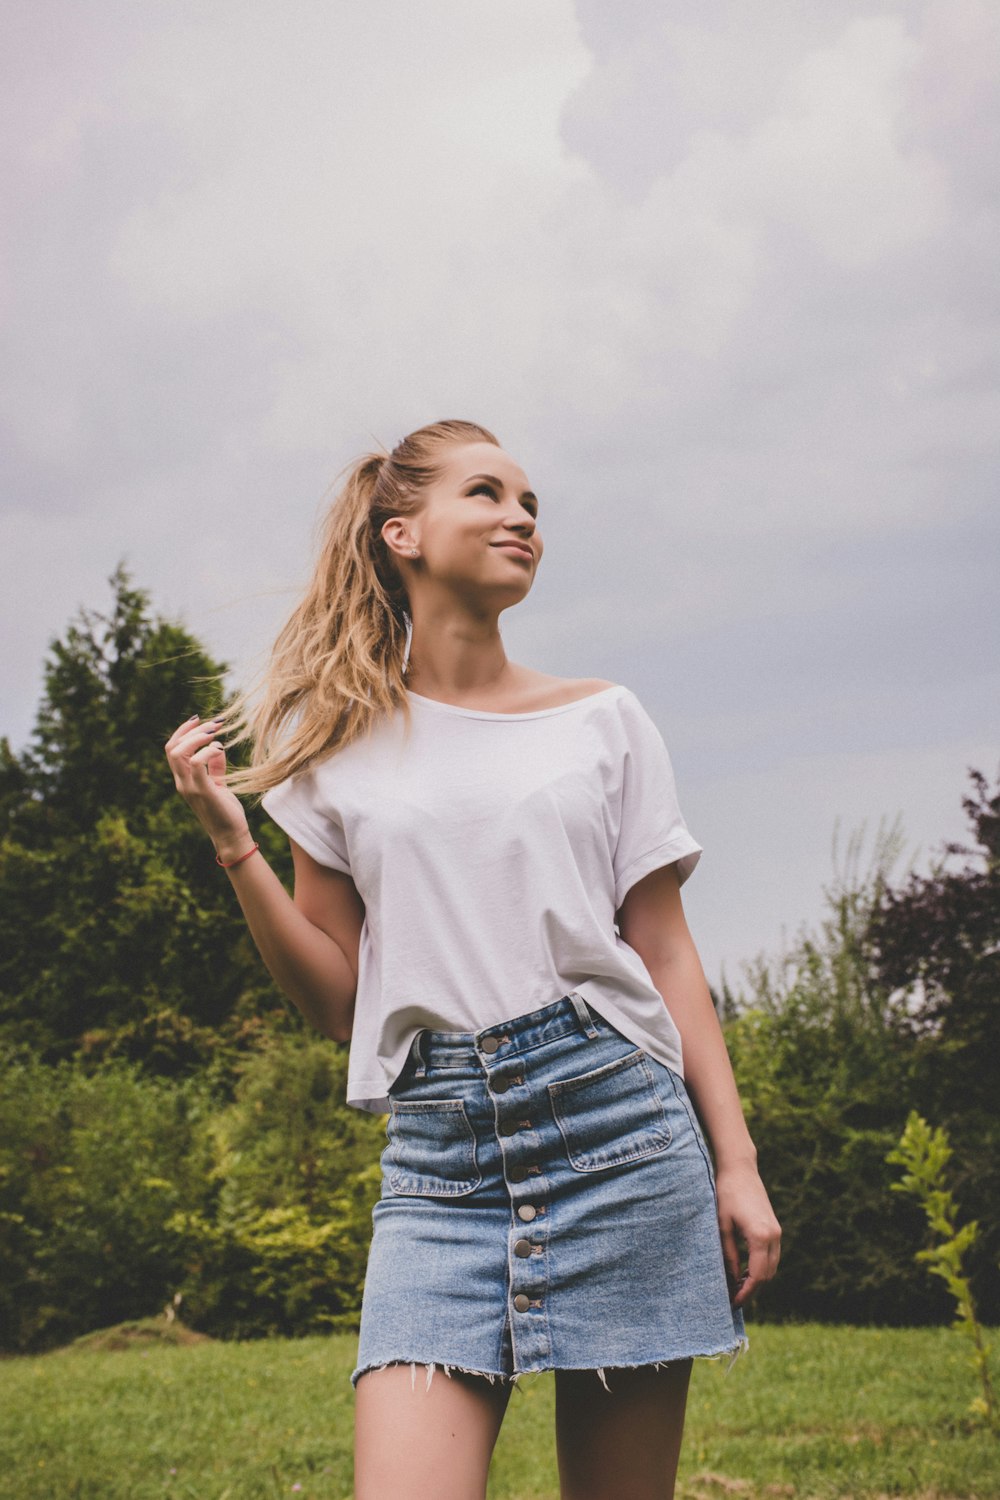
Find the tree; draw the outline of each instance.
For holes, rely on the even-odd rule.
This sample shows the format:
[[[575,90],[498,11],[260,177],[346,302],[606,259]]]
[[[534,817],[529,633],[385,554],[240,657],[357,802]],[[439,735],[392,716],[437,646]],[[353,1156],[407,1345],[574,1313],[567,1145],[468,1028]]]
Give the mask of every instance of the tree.
[[[163,743],[174,726],[201,705],[214,703],[217,693],[228,668],[212,659],[180,625],[150,616],[148,593],[132,586],[123,560],[108,579],[114,592],[109,614],[82,608],[62,639],[52,640],[44,670],[44,692],[28,748],[17,758],[4,739],[3,767],[0,776],[0,831],[39,852],[52,848],[59,839],[74,834],[89,834],[109,808],[149,816],[177,799],[170,774],[164,774]]]
[[[745,970],[749,991],[728,999],[725,1035],[765,1181],[783,1228],[782,1264],[776,1279],[760,1290],[757,1315],[835,1321],[901,1323],[930,1321],[944,1316],[947,1301],[932,1285],[915,1290],[906,1267],[914,1232],[912,1208],[891,1198],[885,1154],[898,1139],[907,1108],[913,1044],[896,1029],[889,991],[872,973],[864,938],[902,846],[899,827],[879,830],[868,871],[859,868],[864,829],[849,839],[845,867],[825,889],[826,913],[815,932],[803,927],[790,949],[778,959],[759,958]]]
[[[890,1193],[885,1155],[897,1143],[911,1108],[945,1122],[954,1150],[955,1185],[982,1228],[967,1254],[970,1280],[986,1321],[995,1320],[1000,1304],[997,1258],[1000,1251],[1000,1132],[995,1105],[999,1085],[995,1017],[1000,991],[1000,904],[997,899],[1000,796],[989,794],[983,776],[972,772],[976,796],[964,799],[981,847],[946,846],[948,854],[974,855],[977,862],[947,874],[943,861],[925,878],[910,871],[900,886],[890,876],[901,843],[898,829],[880,832],[868,872],[858,870],[859,834],[849,844],[847,868],[825,892],[827,913],[816,932],[803,929],[787,954],[747,966],[748,993],[722,997],[725,1034],[765,1179],[784,1229],[781,1271],[758,1297],[758,1315],[900,1324],[944,1320],[948,1301],[935,1283],[915,1284],[907,1267],[909,1247],[921,1228],[915,1207]]]
[[[897,1027],[912,1038],[914,1057],[912,1100],[923,1116],[941,1121],[954,1148],[956,1185],[963,1201],[983,1227],[968,1256],[980,1303],[992,1312],[1000,1305],[1000,1228],[996,1208],[1000,1200],[1000,1120],[997,1113],[1000,1081],[1000,779],[992,792],[982,772],[969,768],[972,791],[961,800],[976,842],[972,846],[950,841],[928,875],[912,874],[902,888],[887,886],[874,909],[865,939],[870,965],[879,983],[893,992]],[[959,855],[964,862],[949,871],[948,859]]]
[[[981,772],[969,769],[974,793],[961,799],[976,839],[975,848],[951,841],[927,877],[912,873],[903,889],[886,888],[872,919],[866,941],[881,982],[906,995],[905,1024],[917,1035],[936,1039],[940,1051],[948,1052],[950,1077],[994,1104],[1000,1090],[1000,1051],[997,1047],[997,1005],[1000,1000],[1000,778],[992,795]],[[961,869],[947,871],[947,858],[958,855],[967,857]]]
[[[215,865],[210,842],[175,790],[162,747],[175,726],[196,709],[206,714],[217,706],[226,672],[181,625],[151,614],[147,592],[133,587],[123,561],[109,579],[114,594],[108,614],[82,609],[61,640],[52,641],[45,667],[43,697],[28,747],[16,755],[4,737],[0,748],[0,1038],[28,1043],[50,1060],[80,1049],[101,1055],[123,1053],[166,1073],[202,1064],[225,1037],[289,1013],[261,963],[228,882]],[[279,871],[289,871],[287,844],[269,822],[256,834]]]

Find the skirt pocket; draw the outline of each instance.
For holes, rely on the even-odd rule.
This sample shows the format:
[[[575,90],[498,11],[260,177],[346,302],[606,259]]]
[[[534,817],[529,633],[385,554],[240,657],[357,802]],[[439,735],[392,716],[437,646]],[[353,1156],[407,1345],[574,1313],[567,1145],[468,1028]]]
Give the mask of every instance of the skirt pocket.
[[[590,1172],[622,1165],[661,1153],[670,1146],[672,1134],[653,1073],[644,1050],[638,1049],[586,1074],[547,1084],[553,1114],[564,1141],[570,1166],[579,1171]]]
[[[477,1161],[475,1135],[462,1099],[422,1100],[398,1100],[390,1097],[390,1114],[385,1127],[389,1141],[386,1180],[394,1193],[417,1196],[462,1196],[472,1192],[481,1184],[482,1176]]]

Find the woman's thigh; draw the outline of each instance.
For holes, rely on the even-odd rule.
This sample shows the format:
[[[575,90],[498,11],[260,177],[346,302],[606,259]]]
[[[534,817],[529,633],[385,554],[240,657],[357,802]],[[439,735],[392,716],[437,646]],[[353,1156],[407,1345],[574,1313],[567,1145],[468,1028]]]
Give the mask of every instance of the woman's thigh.
[[[485,1496],[490,1461],[511,1393],[511,1384],[453,1370],[447,1375],[437,1367],[428,1385],[419,1367],[415,1382],[409,1364],[397,1364],[365,1372],[357,1381],[355,1404],[355,1500],[475,1500]]]
[[[672,1500],[680,1451],[692,1361],[686,1358],[665,1365],[607,1369],[610,1389],[604,1387],[593,1370],[556,1370],[556,1435],[562,1500]]]

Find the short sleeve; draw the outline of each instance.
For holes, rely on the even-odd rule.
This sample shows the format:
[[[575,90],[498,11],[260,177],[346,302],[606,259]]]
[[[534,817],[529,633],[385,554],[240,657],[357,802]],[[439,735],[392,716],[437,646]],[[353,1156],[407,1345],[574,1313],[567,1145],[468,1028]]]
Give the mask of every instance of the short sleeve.
[[[261,805],[272,819],[320,864],[349,875],[351,871],[345,834],[341,819],[327,797],[320,794],[315,771],[306,771],[293,776],[266,791],[261,800]]]
[[[620,825],[613,859],[615,911],[619,909],[629,889],[652,870],[676,862],[679,885],[684,883],[694,870],[703,850],[688,829],[678,803],[674,774],[666,745],[656,725],[633,693],[625,692],[620,702],[626,737],[623,768]]]

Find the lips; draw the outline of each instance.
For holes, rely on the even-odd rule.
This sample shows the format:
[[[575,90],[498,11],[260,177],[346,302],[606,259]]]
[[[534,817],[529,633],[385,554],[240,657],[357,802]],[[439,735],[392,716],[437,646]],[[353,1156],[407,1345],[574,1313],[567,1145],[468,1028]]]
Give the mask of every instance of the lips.
[[[492,544],[491,545],[505,549],[512,549],[520,552],[530,558],[533,558],[533,552],[527,545],[511,541],[502,543]]]

